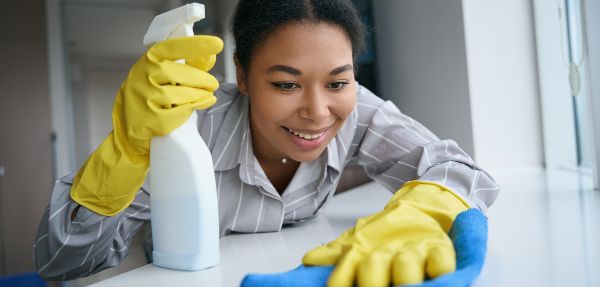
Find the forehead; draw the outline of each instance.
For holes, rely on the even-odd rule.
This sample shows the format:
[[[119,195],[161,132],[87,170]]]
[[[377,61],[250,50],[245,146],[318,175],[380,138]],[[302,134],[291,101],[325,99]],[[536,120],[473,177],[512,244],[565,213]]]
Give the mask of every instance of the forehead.
[[[324,65],[329,63],[336,65],[343,61],[345,64],[352,63],[352,46],[349,38],[345,31],[339,26],[327,23],[317,23],[293,22],[278,28],[272,32],[254,52],[252,61],[259,65],[282,61],[293,65],[295,61],[299,64],[317,61]]]

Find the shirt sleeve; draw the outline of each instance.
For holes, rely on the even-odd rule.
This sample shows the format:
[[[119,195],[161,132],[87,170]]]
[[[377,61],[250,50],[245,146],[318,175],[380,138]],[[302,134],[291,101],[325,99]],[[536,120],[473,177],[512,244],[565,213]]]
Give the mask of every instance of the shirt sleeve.
[[[134,200],[125,210],[114,216],[106,216],[100,215],[72,201],[69,194],[74,174],[70,174],[56,181],[52,192],[50,204],[43,214],[38,229],[34,248],[34,261],[36,269],[40,276],[48,280],[70,280],[91,275],[107,268],[117,266],[128,254],[134,234],[150,219],[149,195],[145,186],[138,191]],[[78,207],[76,215],[71,221],[71,213]]]
[[[363,166],[367,175],[393,192],[399,189],[406,181],[419,180],[436,182],[448,187],[461,196],[474,207],[484,212],[495,200],[499,192],[499,187],[492,177],[482,169],[452,140],[441,140],[425,127],[399,110],[392,102],[381,100],[364,87],[358,86],[357,105],[358,116],[357,131],[353,140],[354,149],[350,151],[357,160],[357,164]]]

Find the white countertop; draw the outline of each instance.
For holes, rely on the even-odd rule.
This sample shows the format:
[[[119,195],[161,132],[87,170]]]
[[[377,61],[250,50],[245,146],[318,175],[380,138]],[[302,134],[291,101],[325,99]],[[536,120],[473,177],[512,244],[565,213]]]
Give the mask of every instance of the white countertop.
[[[598,191],[593,191],[577,177],[555,174],[551,176],[508,177],[499,181],[503,188],[501,195],[489,212],[489,239],[486,263],[481,275],[472,286],[600,286],[600,278],[598,274],[600,263],[600,195]],[[298,266],[304,253],[317,246],[333,240],[342,232],[353,225],[357,218],[369,215],[382,209],[391,194],[376,183],[368,183],[335,197],[321,214],[309,222],[284,228],[281,232],[250,234],[235,234],[220,239],[221,261],[219,266],[196,272],[179,271],[161,268],[149,264],[97,283],[92,286],[238,286],[242,278],[249,273],[269,273],[287,271]]]

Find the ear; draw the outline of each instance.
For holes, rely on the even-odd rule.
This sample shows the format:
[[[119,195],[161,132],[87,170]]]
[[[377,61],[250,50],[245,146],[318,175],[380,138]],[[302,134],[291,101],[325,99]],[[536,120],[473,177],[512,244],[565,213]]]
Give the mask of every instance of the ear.
[[[238,56],[234,54],[233,58],[236,68],[236,77],[238,85],[238,88],[242,94],[247,95],[247,90],[246,75],[237,57]]]

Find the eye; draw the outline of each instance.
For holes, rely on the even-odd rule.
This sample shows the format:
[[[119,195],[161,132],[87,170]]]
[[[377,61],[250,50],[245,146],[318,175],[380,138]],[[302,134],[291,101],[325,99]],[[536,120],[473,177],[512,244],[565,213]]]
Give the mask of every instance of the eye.
[[[340,90],[347,86],[349,83],[349,81],[335,81],[337,82],[333,82],[328,85],[327,88],[335,90]]]
[[[289,82],[275,82],[271,84],[277,89],[284,91],[291,91],[299,87],[300,86],[295,83]]]

